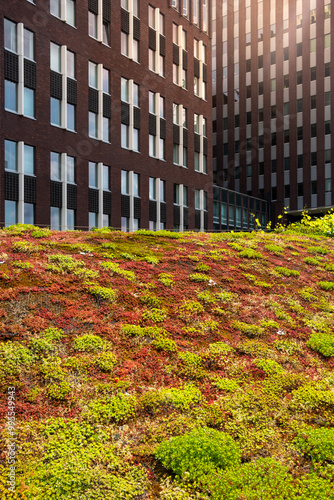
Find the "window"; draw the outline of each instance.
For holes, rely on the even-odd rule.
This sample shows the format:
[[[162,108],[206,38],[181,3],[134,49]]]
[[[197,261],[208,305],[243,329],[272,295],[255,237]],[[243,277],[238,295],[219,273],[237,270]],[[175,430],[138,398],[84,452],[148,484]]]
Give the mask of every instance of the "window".
[[[34,60],[34,33],[29,30],[25,29],[24,30],[24,52],[23,54],[25,58],[32,60]]]
[[[332,191],[331,187],[332,181],[331,183],[331,178],[327,178],[329,179],[325,179],[325,192],[328,193],[326,192],[330,192]]]
[[[324,6],[324,18],[327,19],[331,17],[331,4],[329,3],[325,5]]]
[[[98,186],[98,165],[97,163],[89,162],[89,187],[92,188],[97,188]]]
[[[90,11],[88,13],[88,32],[90,37],[97,39],[97,19],[98,19],[97,15]]]
[[[311,109],[316,109],[316,95],[312,95],[311,98]]]
[[[296,27],[297,29],[302,27],[302,14],[300,14],[296,16]]]
[[[317,181],[312,181],[311,184],[311,193],[312,195],[316,195],[317,193]]]
[[[297,193],[298,197],[303,196],[303,183],[298,183],[297,186]]]
[[[299,127],[297,127],[297,140],[303,140],[303,127],[301,126]]]
[[[271,65],[276,64],[276,52],[272,52],[270,53],[271,59]]]
[[[60,0],[50,0],[50,13],[55,16],[59,18],[60,18]]]
[[[258,67],[259,69],[263,68],[263,55],[259,55],[258,58]]]
[[[303,99],[301,98],[299,99],[297,99],[297,112],[302,112],[303,110]]]
[[[276,173],[277,171],[277,161],[276,159],[272,159],[271,162],[271,171],[272,173]]]
[[[127,56],[129,55],[129,49],[128,44],[129,46],[129,39],[128,41],[129,35],[123,32],[121,32],[121,54]]]
[[[24,174],[29,175],[34,175],[35,171],[34,166],[34,158],[35,154],[34,147],[25,144],[24,147],[24,166],[23,164],[24,170]]]
[[[129,172],[127,171],[123,171],[122,169],[121,174],[121,194],[125,195],[129,195]]]
[[[311,9],[310,12],[310,24],[314,24],[316,21],[316,9]]]
[[[61,19],[67,23],[73,26],[75,26],[75,1],[73,0],[66,0],[65,3],[65,9],[63,13],[62,10],[62,4],[61,0],[50,0],[50,13],[56,17],[60,18]]]
[[[284,143],[289,143],[289,130],[284,130]]]
[[[329,150],[325,150],[325,164],[331,163],[331,149],[327,149]]]
[[[317,152],[311,152],[311,166],[316,166],[317,164]]]
[[[34,204],[28,203],[24,203],[24,223],[27,224],[34,224]]]
[[[53,98],[51,97],[50,103],[51,107],[51,114],[50,118],[51,124],[57,126],[61,127],[61,102],[59,99]]]
[[[5,200],[5,227],[16,224],[18,222],[17,217],[17,203],[18,202],[14,201]]]
[[[110,189],[110,167],[105,165],[103,165],[103,190],[105,191],[109,191]]]
[[[302,84],[302,71],[298,71],[297,73],[297,77],[296,81],[297,85],[298,85]]]
[[[289,115],[289,102],[285,102],[287,103],[284,103],[283,108],[283,110],[284,116]]]
[[[325,77],[329,77],[330,75],[330,63],[328,62],[329,63],[325,63],[325,67],[324,74]]]
[[[314,38],[310,40],[310,52],[313,53],[311,52],[316,52],[316,38]]]
[[[303,168],[303,155],[301,154],[302,155],[298,155],[297,158],[297,167],[299,168]]]
[[[17,90],[17,84],[13,82],[6,80],[5,81],[5,110],[13,112],[18,112]]]
[[[272,92],[276,91],[276,78],[274,78],[270,80],[270,88],[271,92]]]
[[[325,121],[325,135],[331,134],[331,121],[329,120],[327,121]]]
[[[317,137],[317,125],[316,123],[312,123],[311,126],[311,138],[316,137]]]
[[[327,92],[325,92],[324,97],[325,97],[324,102],[325,106],[327,106],[331,105],[331,92],[329,91]]]
[[[53,71],[60,73],[61,71],[61,47],[58,45],[52,42],[50,42],[50,69]]]
[[[290,159],[289,157],[285,157],[284,160],[284,170],[286,171],[290,170]]]
[[[263,82],[259,82],[258,85],[258,95],[263,95]]]
[[[5,49],[15,53],[17,53],[17,24],[5,18],[4,21],[4,45]]]
[[[59,153],[51,152],[50,155],[50,174],[51,180],[56,181],[61,181],[61,156]]]
[[[301,42],[297,44],[297,57],[301,57],[302,55],[302,42]]]
[[[16,172],[18,170],[17,157],[17,143],[13,141],[5,140],[5,169],[7,170]]]
[[[74,184],[75,184],[75,158],[70,156],[67,156],[67,183]]]
[[[325,34],[324,37],[324,47],[325,49],[330,47],[330,39],[331,35],[329,34]]]
[[[310,77],[311,81],[312,81],[316,80],[316,67],[311,67],[311,75]]]
[[[283,52],[283,57],[284,61],[290,60],[289,59],[289,47],[284,47]]]
[[[285,185],[284,188],[284,198],[290,198],[290,185]]]

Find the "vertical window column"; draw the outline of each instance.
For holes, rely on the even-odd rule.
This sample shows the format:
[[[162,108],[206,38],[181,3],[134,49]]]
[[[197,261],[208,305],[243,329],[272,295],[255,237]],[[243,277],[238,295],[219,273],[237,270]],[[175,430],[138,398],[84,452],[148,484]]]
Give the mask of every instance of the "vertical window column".
[[[88,5],[89,10],[88,13],[88,20],[89,36],[106,45],[109,45],[110,41],[110,31],[111,11],[110,0],[89,0]]]
[[[141,211],[141,200],[139,196],[139,174],[132,171],[121,171],[121,231],[128,231],[132,232],[138,230],[140,225]]]
[[[206,52],[206,47],[201,40],[194,39],[194,94],[205,101],[206,99],[207,75]]]
[[[188,188],[182,184],[174,184],[174,230],[182,232],[188,229]]]
[[[165,187],[165,181],[158,178],[151,178],[150,176],[149,181],[149,230],[160,230],[165,229],[166,219]]]
[[[139,141],[140,119],[139,96],[139,86],[133,80],[129,80],[122,78],[121,83],[121,147],[132,150],[132,151],[139,152]]]
[[[96,227],[100,228],[104,227],[108,227],[110,222],[111,206],[110,179],[110,167],[100,162],[99,163],[89,162],[89,228]]]
[[[173,103],[173,163],[187,168],[187,153],[188,141],[187,118],[187,109],[180,105]]]
[[[195,229],[201,232],[208,229],[207,201],[207,193],[203,190],[195,190]]]
[[[159,8],[154,8],[149,5],[149,69],[159,75],[164,77],[165,73],[165,60],[166,50],[165,27],[165,19]]]
[[[165,99],[158,93],[149,92],[149,154],[150,156],[161,160],[165,160],[165,144],[166,132],[165,109]]]
[[[121,0],[121,53],[136,62],[139,62],[139,50],[140,30],[139,9],[138,0]]]
[[[75,54],[68,50],[66,46],[60,46],[52,42],[50,44],[50,93],[51,97],[50,102],[50,120],[51,124],[74,132],[76,127],[75,122],[75,111],[77,100],[77,83],[75,79]]]
[[[194,167],[195,171],[202,173],[207,173],[207,130],[207,120],[201,115],[194,114],[194,150],[195,148],[194,157]]]
[[[182,25],[177,25],[173,23],[173,83],[180,86],[184,89],[188,88],[187,87],[187,33],[183,29]]]
[[[51,207],[50,214],[50,225],[51,229],[60,230],[73,230],[75,225],[75,213],[77,206],[77,187],[75,183],[75,158],[69,156],[65,153],[61,153],[51,152],[50,159],[50,170],[51,184],[50,203]]]
[[[98,140],[105,142],[109,142],[109,135],[111,112],[110,81],[110,72],[100,64],[96,64],[90,61],[89,62],[89,136]]]

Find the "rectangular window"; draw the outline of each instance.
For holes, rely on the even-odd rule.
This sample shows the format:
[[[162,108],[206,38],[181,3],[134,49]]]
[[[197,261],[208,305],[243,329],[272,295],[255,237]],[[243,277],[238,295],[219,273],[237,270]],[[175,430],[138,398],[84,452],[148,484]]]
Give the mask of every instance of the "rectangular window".
[[[27,224],[34,224],[34,204],[26,203],[24,203],[24,223]]]
[[[97,188],[98,186],[98,165],[97,163],[89,162],[89,187],[92,188]]]
[[[29,175],[34,175],[35,171],[34,164],[34,160],[35,152],[34,147],[25,144],[24,147],[24,174]]]
[[[17,215],[17,203],[18,202],[14,201],[5,200],[5,227],[7,227],[18,223]]]
[[[72,26],[75,26],[75,1],[73,0],[67,0],[66,3],[66,22]]]
[[[96,113],[90,112],[89,113],[89,136],[93,138],[97,138],[97,126],[98,116]]]
[[[5,18],[4,21],[4,48],[15,53],[17,53],[17,24]]]
[[[110,189],[110,167],[105,165],[103,165],[103,190],[105,191],[109,191]]]
[[[75,79],[75,53],[71,52],[72,51],[67,50],[67,76],[70,78]]]
[[[97,89],[97,64],[93,63],[94,62],[89,61],[89,85],[92,89],[93,88]]]
[[[61,14],[60,7],[61,9],[60,0],[50,0],[50,13],[55,16],[59,18],[60,18]]]
[[[50,42],[50,69],[53,71],[60,73],[61,71],[61,47],[58,45],[52,42]]]
[[[51,107],[51,118],[50,120],[52,125],[59,126],[61,125],[61,101],[57,99],[51,97],[50,103]]]
[[[13,112],[17,112],[18,111],[17,90],[17,84],[13,82],[6,80],[5,81],[5,110]]]
[[[177,165],[179,164],[179,145],[174,143],[173,146],[173,163]]]
[[[75,158],[70,156],[67,156],[67,183],[74,184],[75,184]]]
[[[156,180],[157,179],[149,177],[149,198],[151,201],[155,201],[156,199]]]
[[[133,196],[135,197],[139,197],[139,174],[135,173],[133,173]]]
[[[23,111],[24,116],[31,117],[32,119],[35,115],[35,105],[34,100],[35,94],[34,90],[26,87],[24,87],[24,113]]]
[[[129,53],[129,49],[128,45],[129,41],[128,39],[129,37],[127,33],[121,32],[121,54],[127,56],[128,58]]]
[[[61,181],[61,156],[59,153],[51,152],[50,155],[50,174],[51,180],[56,181]]]
[[[313,53],[311,52],[316,52],[316,38],[314,38],[310,40],[310,52]]]
[[[97,15],[90,11],[88,13],[88,32],[90,37],[97,39]]]
[[[89,230],[93,230],[91,229],[98,227],[98,214],[94,212],[89,212]]]
[[[16,172],[18,170],[17,157],[17,142],[12,141],[8,140],[5,140],[5,169],[8,170]]]
[[[121,194],[125,195],[129,195],[129,172],[127,171],[123,171],[122,169],[121,174]]]
[[[75,106],[71,104],[67,103],[67,129],[71,131],[75,131]]]
[[[129,126],[125,125],[126,124],[121,124],[121,147],[124,148],[129,148]]]
[[[129,102],[129,83],[127,79],[121,78],[121,100],[125,102]]]
[[[24,29],[24,57],[31,60],[34,60],[34,33],[28,29]]]
[[[149,154],[151,157],[155,157],[156,155],[156,139],[154,135],[149,134]]]
[[[74,230],[75,228],[75,210],[71,209],[67,209],[67,229],[70,230]]]

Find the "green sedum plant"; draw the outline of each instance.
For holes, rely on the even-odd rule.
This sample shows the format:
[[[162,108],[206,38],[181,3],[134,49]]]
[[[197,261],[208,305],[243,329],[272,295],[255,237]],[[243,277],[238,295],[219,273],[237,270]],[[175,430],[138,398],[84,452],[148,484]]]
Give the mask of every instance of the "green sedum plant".
[[[300,432],[294,441],[297,447],[307,455],[310,456],[313,461],[318,462],[327,461],[334,462],[334,429],[322,427],[323,428],[310,428],[304,431]]]
[[[334,355],[334,335],[325,333],[313,333],[307,343],[307,346],[325,356],[329,357]]]
[[[93,352],[102,351],[107,349],[107,342],[100,337],[93,334],[89,333],[80,336],[76,338],[72,346],[75,351],[89,352]]]

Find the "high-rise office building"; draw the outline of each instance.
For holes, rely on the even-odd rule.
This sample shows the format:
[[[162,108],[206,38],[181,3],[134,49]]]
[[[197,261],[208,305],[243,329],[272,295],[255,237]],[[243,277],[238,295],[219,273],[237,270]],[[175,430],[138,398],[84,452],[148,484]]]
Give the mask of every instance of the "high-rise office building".
[[[333,109],[331,94],[331,80],[334,75],[332,62],[334,57],[333,22],[330,0],[214,0],[212,28],[213,82],[213,158],[214,184],[270,202],[271,218],[274,222],[286,206],[289,218],[300,215],[304,207],[315,213],[323,213],[334,205],[333,187],[334,165],[332,161],[333,139],[331,134]],[[216,216],[216,225],[223,215]]]
[[[16,223],[32,223],[57,229],[68,229],[110,226],[127,230],[145,229],[204,230],[212,228],[211,58],[211,21],[209,0],[154,0],[147,2],[140,0],[12,0],[0,2],[0,167],[0,224],[5,225]]]

